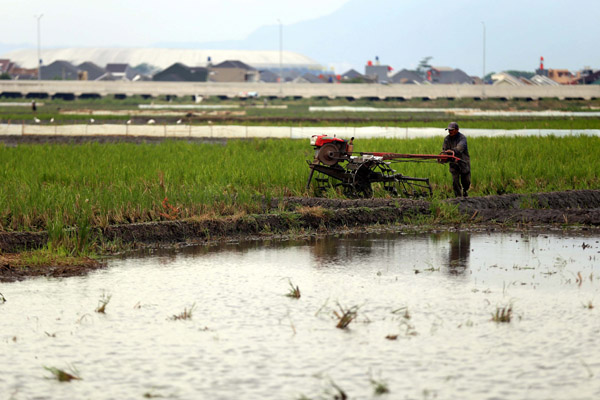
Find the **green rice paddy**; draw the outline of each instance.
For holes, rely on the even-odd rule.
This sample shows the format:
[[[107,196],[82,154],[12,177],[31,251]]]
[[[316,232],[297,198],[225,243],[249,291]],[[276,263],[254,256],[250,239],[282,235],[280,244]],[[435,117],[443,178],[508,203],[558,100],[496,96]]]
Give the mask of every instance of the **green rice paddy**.
[[[116,224],[186,218],[198,218],[262,212],[264,203],[271,198],[311,195],[305,189],[309,170],[305,160],[313,158],[314,151],[307,140],[258,140],[230,141],[225,144],[191,143],[180,141],[166,141],[159,144],[133,144],[127,143],[105,144],[36,145],[0,146],[0,231],[42,231],[57,232],[66,227],[88,228]],[[472,195],[539,192],[600,187],[599,171],[600,137],[573,137],[469,138],[472,166]],[[355,141],[355,151],[382,151],[406,153],[440,153],[442,137],[436,138],[405,140],[377,139]],[[406,176],[430,177],[436,198],[452,196],[451,179],[447,166],[434,163],[396,163],[392,167]]]

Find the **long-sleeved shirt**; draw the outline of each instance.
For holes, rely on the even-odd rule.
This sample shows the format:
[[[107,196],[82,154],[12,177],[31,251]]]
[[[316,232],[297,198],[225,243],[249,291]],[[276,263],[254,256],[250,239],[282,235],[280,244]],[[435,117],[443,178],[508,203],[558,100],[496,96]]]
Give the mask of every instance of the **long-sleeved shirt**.
[[[448,150],[453,150],[455,156],[462,160],[458,163],[450,163],[450,170],[456,169],[461,173],[466,173],[470,172],[470,158],[468,150],[467,141],[466,137],[462,133],[458,132],[453,136],[447,135],[444,140],[443,145],[443,151]]]

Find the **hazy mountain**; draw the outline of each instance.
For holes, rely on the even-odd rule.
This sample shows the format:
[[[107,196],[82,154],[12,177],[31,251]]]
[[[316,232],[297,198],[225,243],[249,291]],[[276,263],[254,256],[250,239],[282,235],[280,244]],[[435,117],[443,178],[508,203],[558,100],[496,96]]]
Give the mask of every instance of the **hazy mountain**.
[[[600,1],[584,0],[572,0],[568,3],[544,0],[499,0],[495,1],[467,0],[351,0],[335,12],[327,16],[283,27],[283,48],[304,54],[327,66],[335,65],[338,74],[352,67],[362,72],[366,62],[378,56],[382,63],[391,65],[395,70],[415,68],[423,57],[432,56],[431,65],[458,67],[473,75],[481,75],[483,67],[483,20],[486,27],[486,72],[511,69],[532,71],[539,66],[539,57],[544,55],[547,67],[577,70],[587,65],[600,69],[600,58],[596,43],[600,33],[597,17],[600,13]],[[170,46],[230,49],[264,49],[277,50],[279,46],[279,25],[260,27],[244,40],[206,43],[169,43]]]

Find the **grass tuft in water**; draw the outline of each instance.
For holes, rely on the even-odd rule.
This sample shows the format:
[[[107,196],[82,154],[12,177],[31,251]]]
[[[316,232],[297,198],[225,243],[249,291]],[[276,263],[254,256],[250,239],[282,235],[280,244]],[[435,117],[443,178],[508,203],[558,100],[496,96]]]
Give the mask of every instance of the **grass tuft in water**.
[[[336,327],[340,329],[346,329],[351,322],[356,319],[359,307],[355,306],[345,309],[341,304],[337,303],[340,310],[340,312],[334,310],[334,314],[338,321]]]
[[[109,295],[103,294],[101,299],[99,300],[99,304],[95,311],[98,313],[105,313],[106,306],[107,306],[111,299],[112,295]]]
[[[512,305],[509,305],[505,307],[498,307],[496,308],[496,312],[492,314],[492,321],[499,323],[507,323],[511,322],[512,316]]]
[[[373,387],[374,393],[377,396],[389,393],[390,391],[387,383],[381,380],[376,380],[372,378],[371,377],[370,381]]]
[[[82,378],[78,376],[77,372],[71,367],[72,371],[70,373],[60,369],[54,367],[50,367],[44,366],[45,369],[52,373],[55,379],[61,382],[68,382],[72,380],[81,380]]]
[[[298,299],[302,296],[301,295],[300,290],[298,286],[294,286],[290,279],[289,282],[290,287],[289,292],[285,295],[288,297]]]
[[[2,293],[0,293],[0,303],[5,303],[6,301],[6,299]]]
[[[156,394],[151,391],[149,391],[143,394],[144,399],[145,398],[161,398],[166,397],[160,394]]]
[[[169,318],[172,320],[187,320],[192,318],[192,314],[195,307],[195,303],[188,309],[189,308],[184,308],[184,310],[179,314],[174,315]]]
[[[584,304],[584,308],[589,309],[593,309],[594,307],[594,306],[591,300],[586,304]]]

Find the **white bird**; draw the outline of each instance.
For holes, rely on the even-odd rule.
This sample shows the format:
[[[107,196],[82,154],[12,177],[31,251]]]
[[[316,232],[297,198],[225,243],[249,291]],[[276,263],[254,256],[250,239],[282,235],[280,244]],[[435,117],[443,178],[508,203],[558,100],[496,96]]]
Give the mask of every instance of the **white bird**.
[[[182,123],[182,119],[180,119],[175,123],[180,124]]]
[[[153,119],[151,119],[146,122],[149,124],[154,124],[155,122],[155,120]]]
[[[54,118],[51,118],[50,121],[50,123],[53,123],[54,122]]]
[[[90,123],[94,123],[96,121],[92,118],[90,118]]]
[[[40,123],[42,121],[36,117],[34,117],[34,121],[37,123]]]
[[[132,120],[130,119],[128,120],[127,120],[126,124],[131,124]]]

